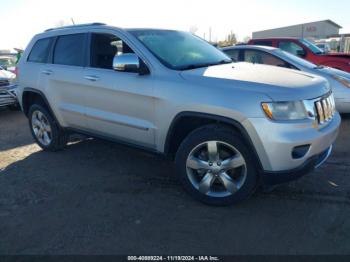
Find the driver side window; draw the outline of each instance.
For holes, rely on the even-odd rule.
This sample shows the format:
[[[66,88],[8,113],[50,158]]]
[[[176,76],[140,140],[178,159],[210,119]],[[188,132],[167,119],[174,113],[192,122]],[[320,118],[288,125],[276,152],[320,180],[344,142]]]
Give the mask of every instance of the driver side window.
[[[91,37],[91,67],[96,68],[109,69],[113,69],[113,61],[114,57],[122,54],[129,53],[134,53],[132,49],[123,41],[116,36],[111,34],[99,33],[93,33]]]

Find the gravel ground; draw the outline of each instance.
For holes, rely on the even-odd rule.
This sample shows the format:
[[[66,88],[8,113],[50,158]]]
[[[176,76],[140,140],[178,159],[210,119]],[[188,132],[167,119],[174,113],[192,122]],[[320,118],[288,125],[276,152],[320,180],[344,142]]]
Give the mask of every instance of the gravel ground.
[[[258,193],[249,200],[237,206],[214,208],[196,202],[183,191],[174,174],[172,163],[153,155],[101,140],[89,139],[72,143],[63,151],[55,153],[46,153],[33,143],[26,119],[21,113],[1,110],[0,118],[0,254],[175,254],[290,254],[350,254],[350,116],[344,116],[340,134],[331,157],[322,168],[295,182],[281,186],[269,193]]]

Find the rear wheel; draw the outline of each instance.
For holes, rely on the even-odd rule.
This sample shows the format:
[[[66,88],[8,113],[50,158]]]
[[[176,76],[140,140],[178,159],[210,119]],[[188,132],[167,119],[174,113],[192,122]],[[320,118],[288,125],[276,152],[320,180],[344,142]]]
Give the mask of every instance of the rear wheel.
[[[59,126],[48,111],[41,105],[35,104],[30,107],[28,117],[29,117],[29,121],[31,132],[38,145],[45,150],[50,151],[56,151],[64,148],[67,143],[67,135]]]
[[[207,204],[216,205],[227,205],[239,202],[247,198],[254,192],[257,182],[257,173],[252,156],[247,147],[242,141],[241,136],[234,130],[216,125],[205,126],[194,131],[184,140],[179,149],[176,158],[176,164],[182,182],[186,190],[195,198]]]

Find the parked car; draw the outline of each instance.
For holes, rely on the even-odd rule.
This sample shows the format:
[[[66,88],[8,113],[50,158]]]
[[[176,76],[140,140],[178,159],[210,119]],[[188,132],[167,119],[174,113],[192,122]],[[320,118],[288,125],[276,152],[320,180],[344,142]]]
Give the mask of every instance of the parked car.
[[[16,62],[16,58],[13,56],[5,56],[1,55],[0,58],[0,66],[4,69],[8,71],[13,72],[15,68]]]
[[[260,184],[268,185],[294,180],[322,164],[329,156],[340,126],[340,116],[335,110],[333,95],[327,81],[320,77],[282,68],[244,63],[235,63],[222,52],[205,41],[187,32],[150,29],[122,29],[101,24],[90,24],[49,30],[34,37],[26,49],[19,63],[19,100],[22,108],[29,121],[30,129],[35,140],[44,150],[55,151],[64,148],[71,131],[116,141],[167,156],[175,161],[179,178],[188,192],[194,197],[208,204],[221,205],[236,203],[249,197]]]
[[[277,48],[262,46],[247,45],[243,46],[228,47],[221,49],[233,59],[237,61],[254,63],[255,64],[262,64],[283,67],[314,74],[327,79],[330,83],[333,90],[337,110],[342,113],[350,113],[350,73],[328,67],[318,66],[310,62]]]
[[[14,109],[18,108],[18,104],[16,96],[15,74],[12,73],[6,70],[4,70],[0,65],[0,107],[2,107],[6,106],[12,109]]]
[[[249,45],[256,45],[269,46],[279,48],[294,55],[296,55],[309,61],[317,65],[322,65],[335,68],[343,71],[350,72],[350,54],[342,53],[326,53],[311,42],[305,39],[295,38],[266,38],[264,39],[253,39],[248,42]]]
[[[329,53],[331,50],[331,49],[328,43],[316,43],[315,45],[319,48],[325,53]]]

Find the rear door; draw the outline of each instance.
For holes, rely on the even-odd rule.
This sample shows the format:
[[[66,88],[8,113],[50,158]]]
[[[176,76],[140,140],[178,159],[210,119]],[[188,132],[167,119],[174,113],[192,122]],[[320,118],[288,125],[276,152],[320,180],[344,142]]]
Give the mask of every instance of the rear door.
[[[84,78],[84,67],[86,63],[86,51],[87,33],[77,33],[71,34],[57,36],[55,39],[50,57],[48,63],[42,66],[39,79],[40,85],[45,89],[45,93],[53,110],[61,125],[68,127],[82,129],[86,129],[86,120],[84,104],[85,97]]]

